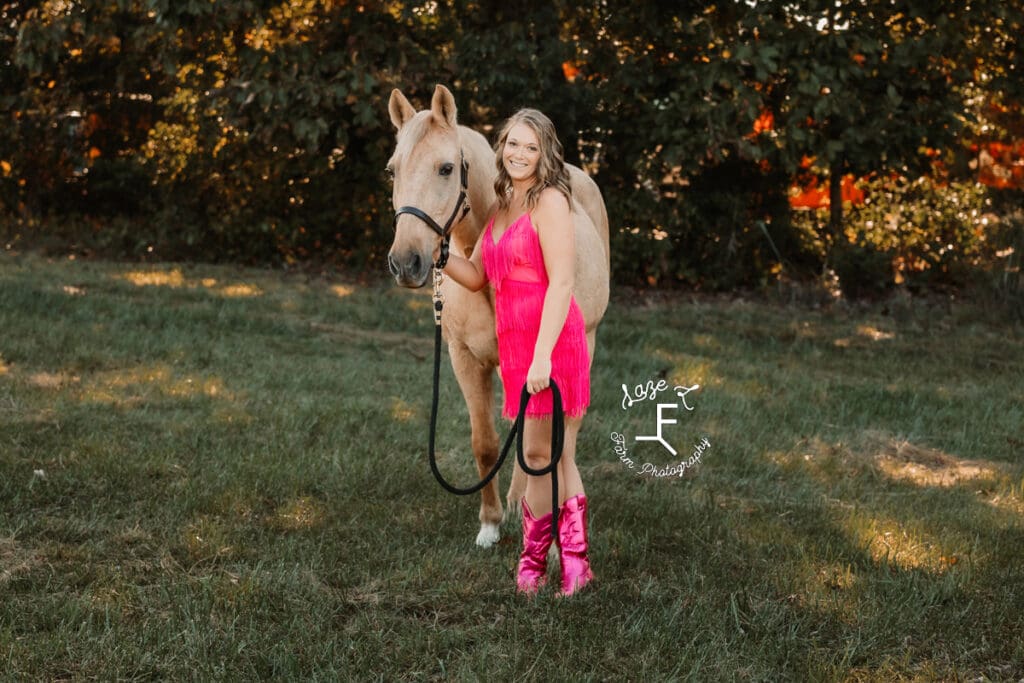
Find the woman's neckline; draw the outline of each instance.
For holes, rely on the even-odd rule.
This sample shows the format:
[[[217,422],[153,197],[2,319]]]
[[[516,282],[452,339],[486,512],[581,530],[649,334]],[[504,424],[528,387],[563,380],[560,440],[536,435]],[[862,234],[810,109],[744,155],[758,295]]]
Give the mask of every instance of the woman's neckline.
[[[497,238],[494,238],[493,229],[497,216],[497,212],[493,218],[492,216],[491,225],[490,237],[493,246],[498,246],[504,238],[505,235],[518,223],[525,217],[529,217],[529,212],[527,209],[515,219],[508,224]]]

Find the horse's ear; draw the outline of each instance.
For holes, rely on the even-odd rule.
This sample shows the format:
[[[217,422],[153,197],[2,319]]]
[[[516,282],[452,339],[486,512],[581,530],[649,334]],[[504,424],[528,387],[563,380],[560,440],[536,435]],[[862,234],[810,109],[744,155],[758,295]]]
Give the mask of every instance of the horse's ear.
[[[433,95],[431,108],[433,117],[438,123],[453,128],[457,126],[457,109],[453,95],[445,86],[438,84]]]
[[[389,101],[389,109],[390,119],[398,131],[416,114],[415,110],[406,97],[398,89],[394,89],[391,94]]]

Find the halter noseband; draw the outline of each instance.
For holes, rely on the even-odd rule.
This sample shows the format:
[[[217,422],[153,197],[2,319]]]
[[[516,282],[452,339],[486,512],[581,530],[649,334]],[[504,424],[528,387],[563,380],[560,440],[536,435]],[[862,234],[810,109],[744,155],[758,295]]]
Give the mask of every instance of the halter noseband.
[[[411,214],[424,222],[442,238],[441,251],[438,261],[434,266],[437,270],[443,269],[447,261],[449,251],[450,233],[457,216],[461,212],[458,220],[462,220],[471,208],[466,202],[468,187],[468,164],[462,151],[460,151],[461,168],[460,191],[454,209],[442,228],[429,214],[414,206],[403,206],[396,211],[392,226],[397,227],[397,221],[402,214]]]

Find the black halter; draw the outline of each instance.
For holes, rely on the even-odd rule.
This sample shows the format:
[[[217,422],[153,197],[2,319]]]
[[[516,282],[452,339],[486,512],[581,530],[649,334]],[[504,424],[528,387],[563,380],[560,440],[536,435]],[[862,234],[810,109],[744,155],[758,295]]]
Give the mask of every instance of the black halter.
[[[457,216],[460,222],[471,208],[466,202],[468,187],[468,164],[460,150],[461,169],[460,190],[455,206],[443,228],[428,214],[415,206],[403,206],[396,211],[393,224],[397,229],[397,220],[403,214],[411,214],[424,222],[436,232],[442,239],[440,256],[434,267],[441,270],[448,260],[450,233]]]

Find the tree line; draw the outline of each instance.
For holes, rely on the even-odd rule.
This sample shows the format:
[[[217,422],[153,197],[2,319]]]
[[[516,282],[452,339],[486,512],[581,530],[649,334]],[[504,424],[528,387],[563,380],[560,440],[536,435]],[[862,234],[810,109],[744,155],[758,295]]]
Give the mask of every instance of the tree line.
[[[435,83],[446,83],[456,94],[461,122],[487,132],[520,106],[535,106],[553,117],[570,159],[590,171],[606,196],[613,229],[613,267],[617,281],[718,289],[837,274],[850,290],[875,291],[903,282],[925,287],[959,283],[973,271],[1013,270],[1013,245],[1021,241],[1020,185],[978,185],[978,146],[1022,140],[1024,6],[1021,2],[916,0],[670,2],[439,0],[396,2],[328,0],[0,0],[0,110],[6,113],[0,133],[0,206],[6,240],[76,247],[124,256],[267,262],[327,261],[381,271],[391,229],[390,189],[382,172],[394,143],[385,103],[394,86],[425,107]],[[811,180],[826,184],[831,202],[825,211],[794,209],[789,195]],[[867,199],[856,206],[843,201],[843,178],[857,183]]]

